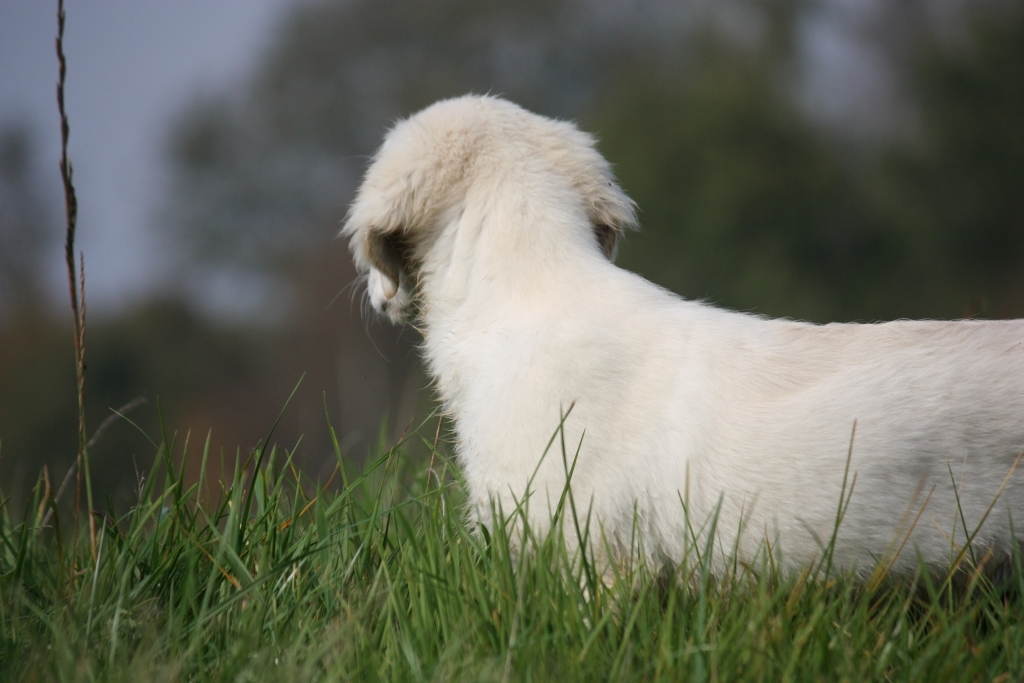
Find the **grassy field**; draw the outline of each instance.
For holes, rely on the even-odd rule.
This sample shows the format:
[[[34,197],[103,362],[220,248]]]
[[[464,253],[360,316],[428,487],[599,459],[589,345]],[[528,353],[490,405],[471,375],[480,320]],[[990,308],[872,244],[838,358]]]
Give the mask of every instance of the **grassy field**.
[[[455,471],[436,453],[434,475],[410,466],[399,448],[382,453],[357,474],[340,467],[322,488],[293,469],[286,451],[257,451],[229,482],[182,486],[182,458],[213,458],[201,445],[166,440],[135,507],[123,516],[99,515],[94,549],[87,524],[64,515],[39,528],[50,506],[42,481],[30,506],[16,514],[5,507],[0,528],[0,681],[551,681],[808,680],[1019,681],[1024,679],[1023,574],[998,590],[968,571],[952,582],[922,576],[871,582],[840,576],[775,576],[768,561],[712,580],[705,552],[671,571],[640,566],[608,587],[594,575],[589,562],[573,562],[557,535],[541,541],[528,536],[529,553],[512,553],[506,533],[475,535],[461,517],[462,490]],[[200,504],[198,491],[219,491]]]

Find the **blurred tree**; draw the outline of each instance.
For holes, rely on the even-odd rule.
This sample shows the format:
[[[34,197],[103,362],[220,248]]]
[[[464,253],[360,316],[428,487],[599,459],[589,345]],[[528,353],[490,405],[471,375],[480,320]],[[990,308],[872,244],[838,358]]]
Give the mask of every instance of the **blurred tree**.
[[[627,242],[621,263],[686,296],[709,298],[728,307],[819,321],[991,315],[1005,317],[1024,315],[1024,100],[1024,13],[1015,4],[965,4],[955,10],[952,33],[921,10],[915,15],[907,7],[882,11],[873,39],[890,54],[917,115],[912,137],[878,140],[850,155],[844,140],[813,126],[795,104],[786,75],[796,72],[791,32],[805,6],[765,5],[761,37],[738,47],[722,33],[705,32],[690,47],[688,57],[673,60],[648,49],[622,62],[619,75],[590,116],[623,182],[639,204],[646,233]],[[914,33],[892,33],[892,24],[904,25],[913,17]]]
[[[298,6],[283,26],[252,84],[238,97],[215,98],[198,103],[182,117],[170,147],[178,182],[169,207],[169,223],[186,237],[197,259],[223,267],[280,267],[283,254],[306,253],[310,240],[322,235],[325,217],[338,221],[364,165],[391,122],[439,98],[475,92],[498,91],[547,112],[571,110],[596,74],[586,66],[594,51],[577,48],[581,38],[567,33],[565,19],[570,4],[561,0],[522,0],[480,3],[469,0],[430,0],[414,3],[397,0],[353,1]]]
[[[53,485],[57,486],[77,454],[77,405],[70,321],[64,316],[66,302],[55,309],[43,287],[43,259],[59,256],[59,231],[43,201],[42,180],[32,167],[32,140],[29,127],[15,124],[0,131],[0,484],[17,516],[28,488],[44,466],[48,467]],[[134,488],[137,474],[147,470],[156,452],[149,439],[161,440],[154,398],[172,395],[169,425],[193,411],[195,403],[229,397],[241,415],[250,410],[262,419],[261,430],[272,421],[287,394],[271,397],[254,390],[256,364],[251,360],[264,350],[243,337],[243,333],[216,329],[175,301],[154,301],[115,320],[90,319],[87,341],[87,424],[91,433],[114,411],[139,396],[150,398],[151,406],[130,416],[149,436],[121,420],[105,432],[93,447],[92,471],[101,502],[106,494],[121,504]],[[238,444],[254,445],[257,438],[249,422],[224,420],[216,425],[233,452]],[[214,426],[206,419],[184,421],[198,428]],[[73,491],[62,502],[71,503]]]
[[[891,47],[891,51],[904,56],[903,77],[916,102],[918,129],[909,144],[895,147],[884,156],[875,183],[873,198],[893,228],[903,230],[915,244],[916,272],[922,273],[932,315],[982,314],[999,317],[1024,317],[1024,8],[1015,3],[969,3],[952,26],[919,35],[909,53],[904,43]]]
[[[33,153],[31,128],[17,123],[0,128],[0,482],[9,493],[12,479],[34,478],[48,455],[55,455],[67,462],[74,457],[76,438],[75,378],[70,333],[53,324],[50,307],[43,290],[42,265],[47,248],[53,246],[54,227],[42,199],[38,175],[32,165]]]
[[[888,314],[878,290],[902,253],[900,241],[872,219],[838,147],[821,137],[795,106],[785,79],[793,70],[794,51],[787,27],[793,26],[792,8],[778,5],[762,16],[767,24],[760,37],[740,47],[711,31],[692,44],[687,58],[668,61],[662,54],[636,53],[619,66],[620,72],[589,118],[626,189],[638,203],[645,233],[627,240],[620,263],[685,296],[708,299],[735,309],[821,321],[879,317]]]
[[[31,163],[32,157],[31,133],[27,126],[15,124],[0,129],[0,318],[14,314],[26,314],[42,305],[41,266],[44,251],[50,241],[48,231],[51,225],[37,186],[37,178]]]
[[[149,402],[128,414],[130,421],[115,420],[90,449],[94,482],[101,504],[107,495],[119,506],[132,499],[139,477],[148,471],[162,438],[159,403],[170,438],[184,425],[176,438],[180,445],[192,429],[192,459],[198,459],[207,430],[214,429],[211,456],[217,462],[223,452],[231,463],[237,447],[247,456],[272,423],[287,396],[273,396],[262,390],[261,355],[268,353],[267,348],[241,331],[218,330],[177,301],[153,301],[114,320],[91,320],[87,340],[87,424],[91,436],[108,416],[140,396]],[[23,316],[0,327],[0,488],[14,496],[12,507],[18,513],[28,487],[46,465],[55,488],[75,458],[77,438],[75,377],[69,325],[62,317],[56,318],[44,314],[33,317]],[[231,407],[231,411],[208,411],[210,405]],[[72,502],[72,493],[63,502]]]

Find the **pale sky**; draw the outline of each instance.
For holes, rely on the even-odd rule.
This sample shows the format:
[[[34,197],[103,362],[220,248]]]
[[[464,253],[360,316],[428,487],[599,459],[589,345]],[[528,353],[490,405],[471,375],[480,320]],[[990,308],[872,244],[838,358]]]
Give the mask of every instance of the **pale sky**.
[[[198,93],[241,87],[272,35],[274,25],[287,6],[301,0],[66,0],[65,52],[68,60],[66,103],[71,126],[70,149],[79,201],[79,247],[85,254],[89,306],[99,310],[119,308],[159,286],[171,265],[152,227],[153,211],[161,196],[163,154],[171,122]],[[43,0],[0,0],[0,126],[18,119],[32,125],[37,155],[36,166],[44,177],[45,198],[55,218],[63,219],[59,181],[59,127],[55,96],[57,65],[54,46],[56,31],[56,3]],[[57,248],[48,267],[48,280],[57,294],[66,286],[61,250]]]

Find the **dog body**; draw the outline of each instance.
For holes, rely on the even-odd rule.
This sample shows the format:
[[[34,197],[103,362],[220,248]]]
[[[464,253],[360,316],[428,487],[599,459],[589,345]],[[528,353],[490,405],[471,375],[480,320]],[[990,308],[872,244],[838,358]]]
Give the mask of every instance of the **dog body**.
[[[734,553],[750,560],[769,543],[776,561],[793,570],[820,556],[835,530],[845,475],[850,501],[835,539],[835,561],[842,566],[867,570],[897,551],[906,537],[909,550],[893,560],[898,570],[917,567],[917,554],[932,567],[948,565],[969,532],[982,525],[973,543],[1005,555],[1012,545],[1011,519],[1024,527],[1024,476],[1008,476],[1024,443],[1024,323],[967,321],[813,325],[734,313],[680,298],[611,263],[617,237],[634,223],[632,202],[621,192],[591,138],[570,124],[543,118],[495,97],[466,97],[438,103],[393,128],[368,171],[344,226],[374,307],[398,322],[414,314],[423,330],[425,360],[458,434],[457,452],[470,489],[472,512],[487,526],[495,509],[511,512],[530,492],[529,518],[535,531],[545,532],[573,465],[571,488],[579,515],[615,554],[629,555],[638,534],[649,559],[679,561],[714,525],[721,561]]]

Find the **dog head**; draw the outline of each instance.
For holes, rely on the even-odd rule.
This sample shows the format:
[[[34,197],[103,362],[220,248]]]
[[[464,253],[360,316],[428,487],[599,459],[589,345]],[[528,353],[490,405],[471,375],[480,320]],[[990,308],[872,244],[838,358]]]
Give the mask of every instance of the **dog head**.
[[[512,156],[544,167],[548,179],[562,183],[585,214],[589,226],[584,240],[613,260],[623,231],[636,225],[634,205],[617,184],[606,160],[596,151],[594,138],[569,123],[535,115],[503,99],[489,96],[466,96],[439,102],[394,125],[369,166],[342,228],[342,235],[348,237],[358,271],[366,275],[369,299],[374,309],[397,323],[410,315],[417,285],[419,267],[446,226],[456,223],[469,193],[482,177],[509,176],[516,183],[517,175],[506,163]]]

